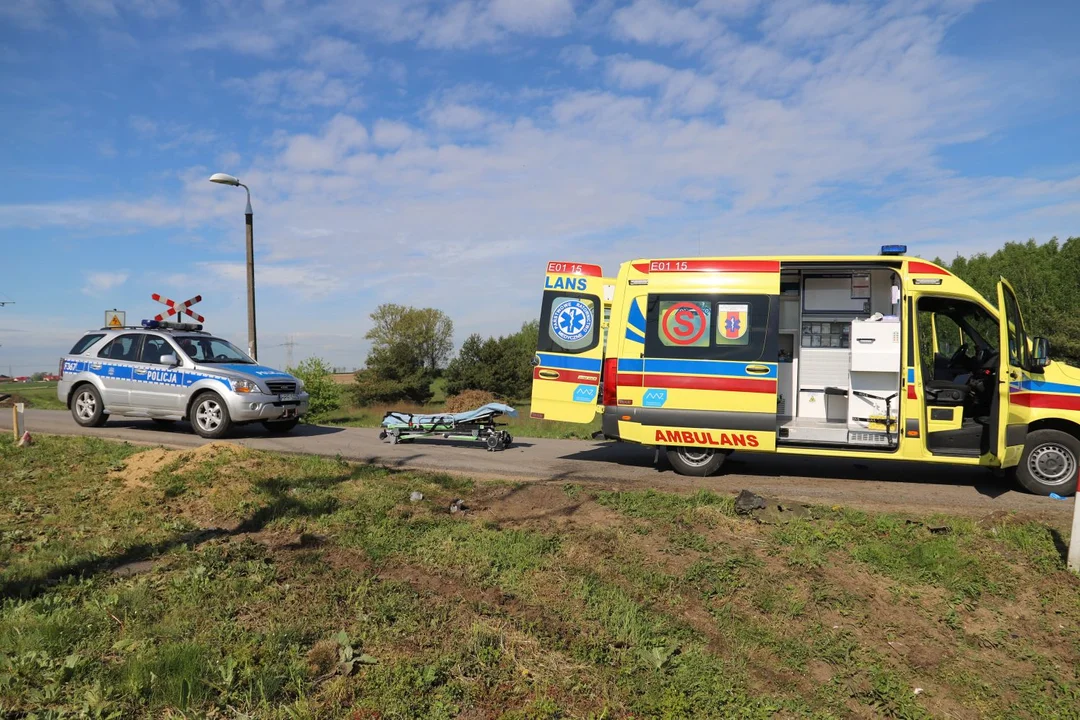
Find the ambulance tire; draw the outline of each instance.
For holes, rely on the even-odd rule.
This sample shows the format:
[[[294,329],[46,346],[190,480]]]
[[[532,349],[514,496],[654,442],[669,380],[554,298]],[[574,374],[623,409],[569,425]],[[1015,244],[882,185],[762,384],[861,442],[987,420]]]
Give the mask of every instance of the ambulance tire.
[[[232,423],[226,402],[216,393],[212,391],[205,391],[196,397],[191,407],[189,420],[196,434],[204,438],[215,439],[223,437],[231,427]]]
[[[104,405],[100,393],[93,384],[85,383],[76,387],[71,397],[71,410],[74,420],[82,427],[99,427],[105,423],[107,417],[104,411]]]
[[[668,446],[666,450],[667,459],[672,467],[678,474],[687,476],[704,477],[714,474],[720,469],[729,452],[707,448],[702,448],[678,446]]]
[[[1068,433],[1051,429],[1032,431],[1027,436],[1023,452],[1016,470],[1016,477],[1021,487],[1034,494],[1047,496],[1053,493],[1063,497],[1074,495],[1077,491],[1078,477],[1080,470],[1080,439]]]

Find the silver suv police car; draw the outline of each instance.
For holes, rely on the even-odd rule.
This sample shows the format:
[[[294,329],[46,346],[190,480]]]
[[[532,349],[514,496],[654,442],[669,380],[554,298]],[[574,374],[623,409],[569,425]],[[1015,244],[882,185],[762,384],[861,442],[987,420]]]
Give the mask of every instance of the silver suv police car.
[[[107,328],[86,333],[60,362],[61,379],[58,385],[58,399],[69,407],[76,422],[83,426],[101,426],[109,415],[149,418],[163,425],[188,418],[198,435],[214,439],[222,436],[234,425],[261,421],[271,432],[291,431],[309,408],[309,398],[300,380],[291,375],[256,363],[232,344],[202,331],[201,326],[175,323],[152,323],[147,328]]]

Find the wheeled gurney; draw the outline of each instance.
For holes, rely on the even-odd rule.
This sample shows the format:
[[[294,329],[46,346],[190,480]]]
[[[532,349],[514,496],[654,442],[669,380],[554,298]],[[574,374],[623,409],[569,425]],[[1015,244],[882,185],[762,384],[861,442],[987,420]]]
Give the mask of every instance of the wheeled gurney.
[[[496,424],[495,419],[505,414],[510,417],[516,417],[517,413],[512,407],[497,403],[490,403],[471,411],[459,413],[419,414],[391,411],[384,416],[379,437],[394,444],[419,437],[461,438],[483,442],[490,452],[508,448],[514,438],[506,431],[501,429],[504,425]]]

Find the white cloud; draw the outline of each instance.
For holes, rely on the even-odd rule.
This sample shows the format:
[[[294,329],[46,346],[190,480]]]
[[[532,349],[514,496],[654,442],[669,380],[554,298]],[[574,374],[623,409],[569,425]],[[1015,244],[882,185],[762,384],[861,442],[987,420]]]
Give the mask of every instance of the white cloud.
[[[455,103],[439,105],[430,109],[429,116],[434,124],[441,129],[452,130],[474,130],[486,124],[491,118],[489,113],[476,107]]]
[[[280,265],[261,263],[256,266],[257,287],[283,288],[291,290],[304,297],[311,299],[322,298],[332,294],[343,286],[344,278],[332,268],[316,266]],[[212,262],[198,263],[203,271],[223,280],[238,285],[246,282],[246,263]]]
[[[340,38],[328,36],[321,36],[314,39],[301,57],[305,62],[316,66],[327,72],[340,72],[353,75],[365,75],[371,70],[371,64],[365,54],[356,44]]]
[[[302,170],[331,170],[341,163],[350,152],[365,147],[368,140],[368,133],[365,127],[351,116],[337,115],[326,126],[322,135],[318,137],[304,134],[294,136],[288,139],[281,159],[287,167]]]
[[[576,18],[571,0],[491,0],[490,13],[495,23],[509,31],[544,35],[555,35],[563,33]]]
[[[576,67],[580,69],[587,69],[593,67],[600,60],[590,46],[586,45],[570,45],[562,49],[559,54],[560,61],[568,65]]]
[[[16,26],[36,30],[44,29],[50,14],[49,7],[39,0],[5,0],[0,6],[0,17]]]
[[[354,106],[359,100],[358,88],[320,70],[293,69],[280,71],[263,71],[250,78],[233,78],[226,81],[226,86],[241,91],[250,97],[253,102],[259,105],[271,105],[289,110],[304,110],[311,106],[324,107],[339,107]]]
[[[405,123],[381,118],[374,124],[373,135],[373,143],[381,148],[396,148],[405,144],[415,135],[415,131]]]
[[[229,28],[216,31],[200,33],[189,37],[183,44],[185,50],[221,50],[241,54],[259,56],[267,56],[275,52],[281,44],[275,35],[268,32],[256,30],[246,30],[238,28]]]
[[[692,8],[675,6],[662,0],[635,0],[631,5],[619,9],[612,16],[614,30],[617,37],[641,43],[653,43],[661,45],[677,45],[684,44],[690,47],[698,47],[722,37],[723,27],[717,20]]]
[[[101,295],[125,283],[130,275],[126,272],[110,271],[97,271],[86,274],[86,281],[82,289],[83,293],[94,296]]]

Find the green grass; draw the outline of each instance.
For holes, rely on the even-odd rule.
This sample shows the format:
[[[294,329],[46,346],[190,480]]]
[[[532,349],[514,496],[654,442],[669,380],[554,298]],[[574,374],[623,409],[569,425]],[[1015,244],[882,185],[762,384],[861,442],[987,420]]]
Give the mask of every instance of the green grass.
[[[0,383],[0,394],[11,394],[15,401],[25,402],[30,407],[40,409],[66,409],[65,405],[57,399],[56,392],[57,382],[40,382],[38,383]]]
[[[912,518],[815,507],[813,519],[768,527],[734,514],[731,497],[708,492],[688,494],[481,482],[444,474],[401,472],[313,456],[284,456],[231,447],[181,451],[152,450],[87,438],[42,438],[24,450],[0,437],[0,717],[504,718],[739,717],[1074,717],[1080,696],[1080,580],[1063,569],[1056,530],[1014,516],[981,523],[955,518]],[[461,515],[446,510],[455,497],[473,509]]]

